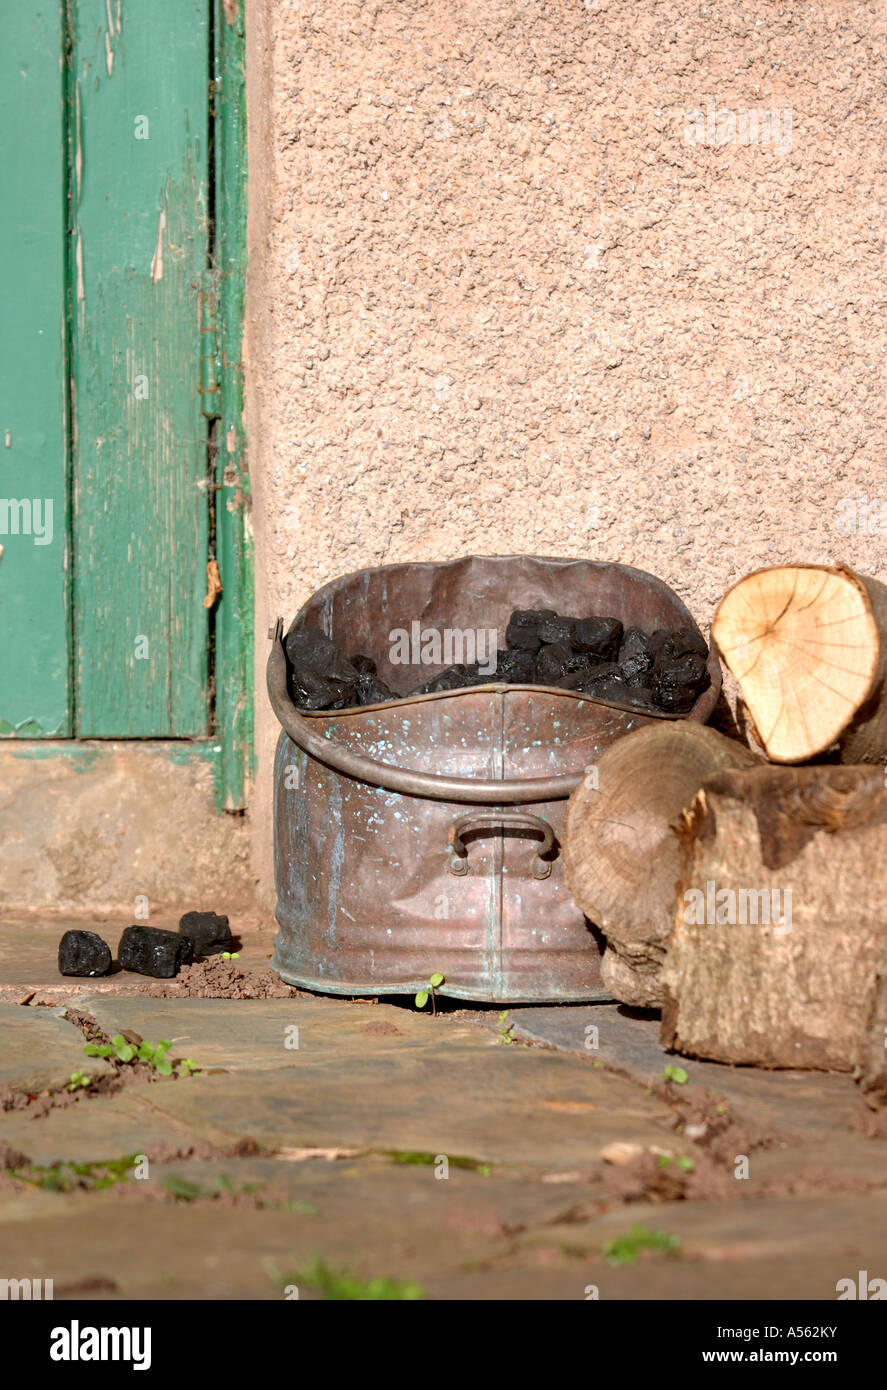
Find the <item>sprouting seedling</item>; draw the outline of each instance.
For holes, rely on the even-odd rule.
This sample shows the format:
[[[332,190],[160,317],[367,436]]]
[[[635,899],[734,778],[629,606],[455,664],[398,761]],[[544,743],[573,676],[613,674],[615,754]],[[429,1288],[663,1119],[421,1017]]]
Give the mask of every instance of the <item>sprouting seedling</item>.
[[[442,973],[436,972],[429,977],[428,986],[418,991],[415,996],[415,1006],[420,1009],[424,1008],[430,996],[432,1003],[432,1012],[436,1015],[436,1002],[435,989],[439,987],[444,981],[445,977]]]
[[[688,1074],[685,1069],[679,1066],[668,1064],[661,1075],[666,1082],[673,1082],[678,1085],[683,1085],[687,1083],[688,1079]]]
[[[694,1160],[687,1156],[679,1156],[675,1161],[680,1169],[685,1172],[693,1172],[695,1168]],[[658,1166],[664,1170],[672,1163],[672,1156],[667,1154],[663,1154],[659,1157]]]
[[[161,1075],[172,1075],[173,1065],[167,1055],[172,1046],[172,1040],[160,1040],[156,1044],[144,1041],[140,1045],[136,1054],[139,1059],[148,1063]]]
[[[239,958],[239,952],[226,952],[220,952],[221,959],[226,960],[234,960]]]
[[[90,1087],[92,1080],[91,1076],[84,1074],[82,1070],[78,1069],[71,1073],[67,1087],[70,1092],[82,1088]]]
[[[511,1026],[508,1022],[508,1009],[498,1015],[498,1034],[502,1042],[510,1045],[514,1040],[511,1035]]]
[[[84,1046],[84,1051],[87,1055],[108,1058],[114,1056],[123,1063],[127,1063],[133,1060],[137,1053],[137,1047],[120,1034],[113,1036],[110,1044],[88,1043]]]
[[[87,1043],[83,1049],[87,1055],[108,1058],[114,1057],[120,1062],[126,1064],[136,1061],[141,1061],[152,1067],[158,1074],[166,1076],[173,1074],[174,1065],[168,1054],[172,1046],[172,1040],[161,1040],[156,1043],[141,1041],[137,1044],[130,1042],[123,1035],[119,1034],[113,1037],[109,1043]],[[179,1064],[182,1075],[190,1075],[199,1068],[192,1059],[186,1059]]]

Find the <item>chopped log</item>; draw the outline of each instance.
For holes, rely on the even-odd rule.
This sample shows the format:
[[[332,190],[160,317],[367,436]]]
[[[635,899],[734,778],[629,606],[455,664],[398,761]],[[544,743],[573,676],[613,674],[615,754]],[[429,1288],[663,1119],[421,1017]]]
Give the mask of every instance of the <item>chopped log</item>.
[[[724,768],[751,766],[759,761],[745,746],[701,724],[685,720],[643,727],[610,745],[569,800],[562,845],[566,880],[577,905],[608,938],[601,971],[605,985],[620,1002],[642,1007],[659,1007],[663,998],[659,977],[667,940],[674,923],[674,891],[679,868],[679,847],[674,827],[706,777]]]
[[[887,1107],[887,956],[885,956],[873,981],[866,1003],[864,1025],[857,1058],[857,1078],[865,1101],[873,1110],[881,1110]]]
[[[856,1063],[867,1000],[887,943],[884,901],[887,884],[887,790],[881,768],[825,766],[790,768],[768,766],[723,772],[706,781],[683,820],[675,926],[662,976],[668,996],[663,1012],[661,1038],[665,1046],[694,1057],[761,1066],[847,1071]]]
[[[839,760],[846,764],[884,762],[887,754],[887,587],[877,580],[857,574],[846,566],[792,565],[761,569],[740,580],[722,599],[713,622],[712,639],[738,683],[757,738],[771,760],[788,764],[808,760],[839,743]]]

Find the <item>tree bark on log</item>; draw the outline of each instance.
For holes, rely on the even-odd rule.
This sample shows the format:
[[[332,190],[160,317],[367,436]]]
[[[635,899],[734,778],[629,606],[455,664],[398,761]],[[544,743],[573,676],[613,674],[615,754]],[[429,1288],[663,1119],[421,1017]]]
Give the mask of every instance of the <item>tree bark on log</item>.
[[[564,866],[568,885],[579,908],[608,938],[601,971],[606,988],[621,1002],[640,1007],[659,1007],[663,1001],[660,973],[667,939],[674,925],[674,891],[679,868],[679,847],[675,827],[705,779],[723,768],[752,766],[760,761],[749,749],[706,726],[687,720],[651,725],[623,737],[607,748],[568,802],[563,839]]]
[[[856,1065],[869,995],[887,944],[884,899],[887,888],[887,789],[881,768],[823,766],[803,768],[764,766],[748,770],[723,772],[708,780],[683,818],[675,926],[662,976],[667,993],[661,1032],[663,1045],[691,1056],[741,1064],[846,1071]]]
[[[868,996],[865,1012],[865,1019],[857,1060],[857,1078],[865,1101],[873,1109],[879,1110],[887,1107],[887,953],[882,959]]]
[[[860,575],[845,566],[793,565],[760,569],[740,580],[721,600],[712,627],[712,640],[737,681],[759,743],[773,762],[794,763],[808,760],[836,745],[842,764],[884,763],[887,753],[887,586],[874,579]]]

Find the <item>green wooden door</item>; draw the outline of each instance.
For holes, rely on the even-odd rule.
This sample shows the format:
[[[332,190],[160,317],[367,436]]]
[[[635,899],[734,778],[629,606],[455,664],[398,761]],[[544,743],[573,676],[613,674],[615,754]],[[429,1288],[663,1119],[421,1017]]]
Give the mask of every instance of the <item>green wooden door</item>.
[[[210,507],[207,432],[199,391],[199,317],[201,281],[208,264],[210,15],[207,0],[74,0],[71,13],[72,271],[71,361],[74,381],[72,453],[73,658],[75,731],[80,736],[182,736],[208,733],[206,572]]]
[[[68,515],[65,342],[65,199],[63,29],[61,6],[19,2],[4,6],[0,23],[0,147],[5,195],[0,224],[0,637],[0,734],[26,736],[70,734],[70,634],[67,603]]]
[[[0,278],[5,312],[0,319],[0,694],[0,732],[10,736],[199,738],[236,729],[238,751],[227,749],[226,804],[239,805],[249,732],[245,712],[248,583],[243,528],[246,488],[240,427],[239,296],[242,286],[242,11],[236,0],[17,0],[0,11],[0,118],[6,206],[0,224]],[[207,593],[207,566],[218,555],[222,567],[222,600]],[[226,351],[223,362],[215,335],[216,299],[233,311],[220,326]],[[228,113],[228,137],[213,118]],[[230,709],[214,706],[217,689]],[[221,428],[227,450],[214,447]]]

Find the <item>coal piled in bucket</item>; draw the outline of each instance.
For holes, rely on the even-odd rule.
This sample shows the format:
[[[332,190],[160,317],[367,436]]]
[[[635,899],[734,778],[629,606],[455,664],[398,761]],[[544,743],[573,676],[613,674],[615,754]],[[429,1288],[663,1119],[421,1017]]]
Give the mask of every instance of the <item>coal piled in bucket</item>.
[[[292,627],[285,640],[292,697],[297,707],[306,710],[338,710],[427,694],[453,691],[486,684],[541,685],[580,693],[601,701],[643,711],[679,715],[687,713],[710,682],[707,669],[708,647],[702,636],[689,629],[659,629],[649,634],[634,626],[625,630],[617,618],[601,615],[579,617],[558,614],[552,609],[514,609],[506,627],[506,647],[498,651],[495,671],[476,663],[452,665],[412,689],[407,696],[398,696],[380,680],[373,659],[361,654],[346,658],[320,628]]]

